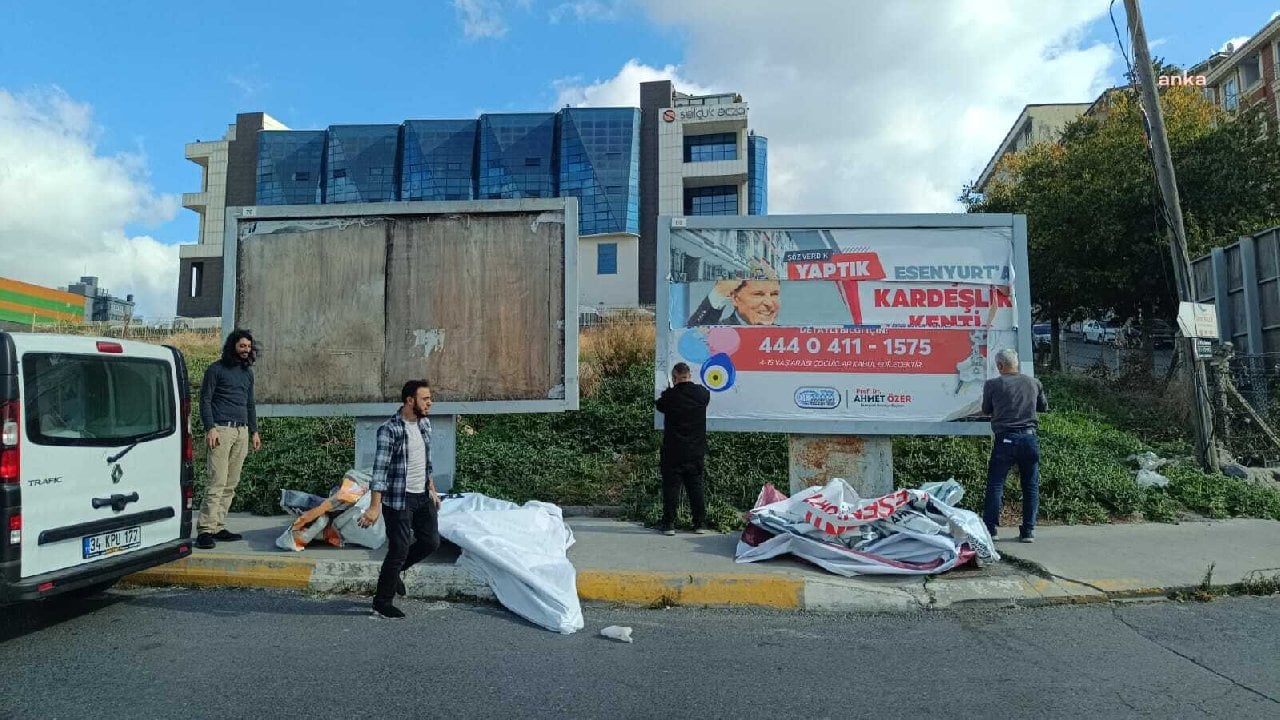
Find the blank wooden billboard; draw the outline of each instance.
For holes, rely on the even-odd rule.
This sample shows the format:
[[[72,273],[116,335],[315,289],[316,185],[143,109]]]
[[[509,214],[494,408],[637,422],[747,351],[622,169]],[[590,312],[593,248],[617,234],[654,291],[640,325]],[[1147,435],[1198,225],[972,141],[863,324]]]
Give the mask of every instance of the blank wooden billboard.
[[[257,367],[257,400],[262,415],[371,415],[386,412],[406,379],[429,378],[439,412],[516,412],[576,409],[576,202],[572,199],[446,203],[375,203],[333,206],[290,206],[229,209],[224,260],[229,265],[224,296],[225,329],[250,329],[261,348]]]
[[[387,272],[386,347],[383,395],[391,398],[399,392],[404,378],[431,377],[435,395],[447,400],[512,400],[545,399],[563,391],[563,278],[564,232],[563,223],[537,222],[523,213],[494,216],[445,216],[397,220],[390,222]]]
[[[386,248],[384,227],[379,223],[351,223],[309,228],[291,222],[259,222],[239,242],[237,326],[250,330],[261,347],[255,382],[256,402],[268,404],[283,403],[309,404],[362,402],[381,396],[380,374],[385,350],[384,325]]]

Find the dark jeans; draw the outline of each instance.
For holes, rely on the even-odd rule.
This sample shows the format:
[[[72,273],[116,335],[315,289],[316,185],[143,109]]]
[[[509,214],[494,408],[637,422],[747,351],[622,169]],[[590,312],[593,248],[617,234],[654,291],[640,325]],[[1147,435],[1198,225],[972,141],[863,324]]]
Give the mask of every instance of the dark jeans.
[[[1038,508],[1039,480],[1038,465],[1040,454],[1037,435],[1031,433],[1000,433],[996,435],[990,459],[983,518],[987,528],[993,532],[998,525],[1004,486],[1010,467],[1016,464],[1019,469],[1022,493],[1022,524],[1019,531],[1026,533],[1034,529]]]
[[[1036,515],[1039,510],[1039,440],[1034,433],[996,433],[996,442],[991,449],[991,463],[987,467],[987,500],[983,503],[982,518],[988,529],[994,532],[1000,523],[1000,507],[1002,498],[1005,494],[1005,480],[1009,475],[1009,468],[1018,464],[1018,473],[1023,485],[1023,523],[1019,529],[1021,533],[1027,533],[1036,528]]]
[[[374,603],[390,603],[393,599],[400,573],[426,558],[440,546],[437,510],[429,493],[412,494],[406,493],[405,498],[405,508],[401,510],[383,506],[388,544],[388,549],[381,567]],[[410,544],[411,533],[414,540]]]
[[[663,529],[674,528],[682,485],[688,493],[693,524],[695,528],[705,527],[704,464],[703,459],[661,467],[662,483],[663,517],[661,525]]]

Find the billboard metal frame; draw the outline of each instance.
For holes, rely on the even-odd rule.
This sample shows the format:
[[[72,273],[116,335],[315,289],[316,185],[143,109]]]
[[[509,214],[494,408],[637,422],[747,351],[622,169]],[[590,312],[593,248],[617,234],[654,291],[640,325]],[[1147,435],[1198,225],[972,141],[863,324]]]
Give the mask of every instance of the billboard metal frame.
[[[563,287],[564,397],[532,400],[436,402],[430,415],[504,414],[566,411],[579,409],[577,285],[578,223],[577,197],[546,199],[451,201],[407,201],[318,205],[240,206],[226,208],[223,250],[223,326],[224,337],[234,330],[237,315],[238,243],[240,223],[264,220],[314,220],[327,218],[420,215],[490,215],[506,213],[562,213],[564,228]],[[256,407],[258,417],[379,417],[389,415],[395,402],[378,402],[329,404],[263,404]]]
[[[665,287],[670,276],[671,229],[710,230],[915,229],[923,230],[957,228],[1008,228],[1012,231],[1015,298],[1018,310],[1018,351],[1023,373],[1033,374],[1030,289],[1025,215],[972,213],[968,214],[839,214],[805,215],[658,217],[657,244],[657,323],[656,374],[665,379],[670,329],[670,297]],[[742,419],[707,418],[708,431],[751,432],[774,432],[794,434],[875,435],[941,435],[970,436],[991,434],[990,423],[986,421],[898,421]],[[662,414],[655,411],[655,426],[662,429]]]

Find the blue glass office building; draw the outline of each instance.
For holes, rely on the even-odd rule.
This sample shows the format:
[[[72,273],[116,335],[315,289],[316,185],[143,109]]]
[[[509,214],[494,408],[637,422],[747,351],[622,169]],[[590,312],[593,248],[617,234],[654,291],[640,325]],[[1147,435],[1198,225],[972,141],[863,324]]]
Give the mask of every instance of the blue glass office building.
[[[324,203],[386,202],[398,199],[397,163],[400,143],[400,125],[344,125],[330,127],[328,132],[327,183]]]
[[[558,175],[555,162],[557,114],[552,113],[526,113],[522,114],[483,114],[479,121],[479,149],[478,198],[483,199],[549,198],[557,196]]]
[[[285,131],[263,130],[258,135],[258,153],[256,203],[262,205],[316,204],[323,201],[323,181],[326,141],[326,131]]]
[[[477,122],[473,120],[412,120],[404,122],[400,200],[472,200],[476,198],[474,171],[477,135]]]
[[[768,162],[768,143],[767,138],[752,133],[748,138],[748,215],[767,215],[768,185]]]
[[[639,235],[639,110],[632,108],[576,108],[561,111],[559,142],[559,195],[579,197],[580,202],[580,235],[623,232]]]
[[[433,200],[509,199],[572,196],[580,198],[580,234],[639,233],[639,111],[634,108],[575,108],[553,113],[487,114],[476,120],[410,120],[398,125],[333,125],[326,131],[263,131],[259,133],[257,203],[263,205]]]

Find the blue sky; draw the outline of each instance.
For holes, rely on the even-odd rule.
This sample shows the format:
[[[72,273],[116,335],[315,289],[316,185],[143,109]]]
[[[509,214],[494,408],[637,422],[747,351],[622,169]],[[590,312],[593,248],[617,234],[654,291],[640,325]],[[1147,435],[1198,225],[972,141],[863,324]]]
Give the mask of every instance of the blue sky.
[[[1024,102],[1088,101],[1123,72],[1104,0],[946,0],[885,3],[854,0],[703,0],[474,0],[361,3],[351,1],[174,3],[121,0],[111,3],[4,0],[0,5],[0,95],[10,103],[0,132],[25,133],[0,146],[0,275],[49,283],[28,261],[39,254],[5,255],[17,243],[62,247],[57,232],[38,242],[28,226],[4,223],[4,211],[36,204],[12,179],[5,191],[5,168],[46,161],[64,169],[85,164],[91,178],[124,174],[118,207],[89,206],[83,214],[111,217],[110,228],[87,224],[82,234],[153,238],[161,246],[195,241],[196,214],[176,207],[175,195],[199,188],[199,168],[182,157],[185,142],[221,137],[237,112],[264,110],[294,128],[432,117],[473,117],[481,111],[541,111],[563,102],[624,103],[636,80],[674,74],[687,87],[737,90],[747,96],[758,132],[771,137],[771,204],[775,211],[946,211],[965,180],[975,177]],[[1201,0],[1146,0],[1143,11],[1155,54],[1180,65],[1197,62],[1229,39],[1256,33],[1280,7],[1280,1],[1236,0],[1211,9]],[[74,163],[26,152],[69,137],[88,148]],[[113,282],[156,286],[152,315],[164,316],[163,285],[136,271]],[[141,261],[148,250],[133,248],[133,260],[161,275],[165,260]],[[838,123],[814,120],[825,105],[839,113]],[[1124,33],[1123,3],[1116,2],[1115,18]],[[66,206],[49,209],[54,222],[66,215]]]

